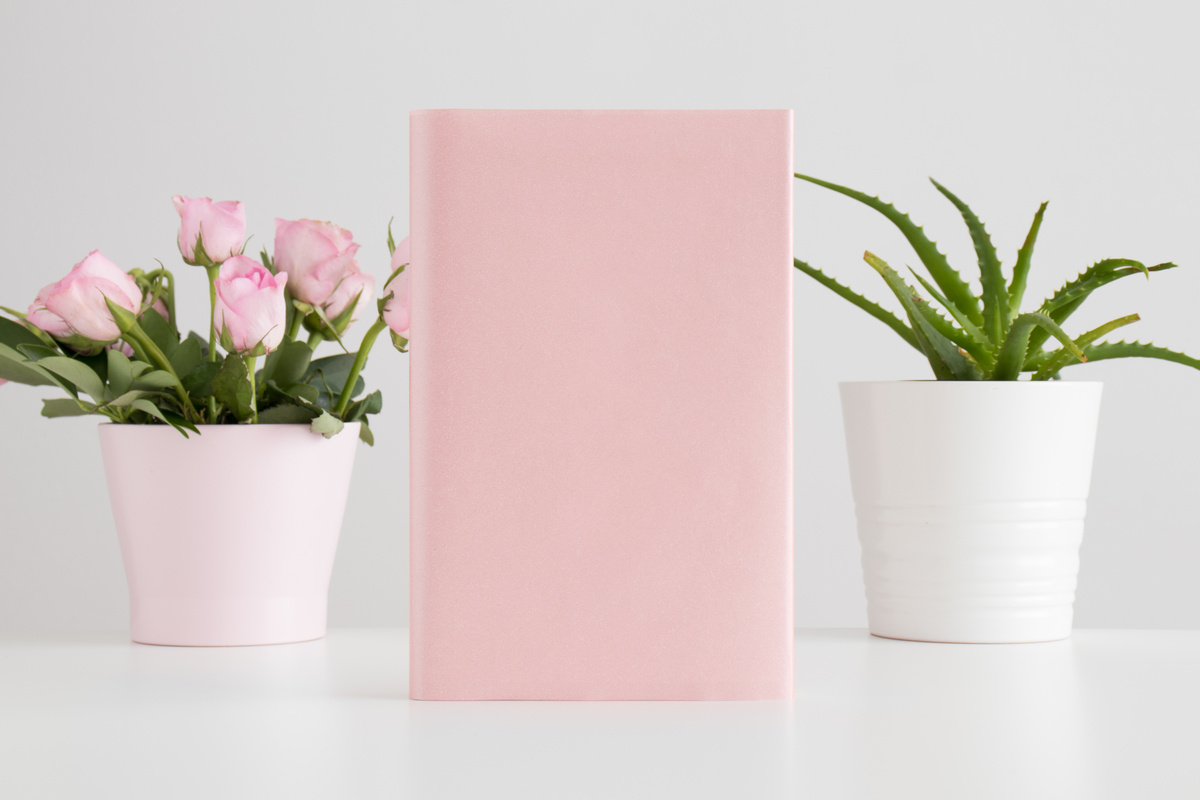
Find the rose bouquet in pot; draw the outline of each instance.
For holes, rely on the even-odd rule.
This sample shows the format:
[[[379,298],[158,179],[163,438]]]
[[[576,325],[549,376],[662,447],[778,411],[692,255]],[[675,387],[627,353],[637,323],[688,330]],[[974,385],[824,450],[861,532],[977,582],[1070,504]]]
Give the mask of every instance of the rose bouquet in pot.
[[[263,250],[259,261],[245,255],[245,211],[242,203],[176,196],[173,200],[181,219],[177,245],[184,261],[205,271],[211,311],[207,332],[182,335],[175,308],[176,278],[168,268],[123,271],[98,251],[91,252],[60,280],[42,289],[25,313],[4,308],[14,319],[0,317],[0,379],[34,385],[57,385],[68,397],[44,400],[43,415],[50,417],[98,414],[118,423],[169,424],[185,436],[204,425],[304,423],[328,437],[339,433],[347,422],[359,422],[359,437],[372,444],[368,418],[383,407],[380,392],[366,393],[361,373],[378,335],[390,327],[393,344],[403,352],[407,346],[407,240],[397,246],[388,231],[393,270],[378,301],[374,301],[376,279],[361,269],[355,257],[359,247],[350,232],[328,222],[276,220],[274,256]],[[366,313],[373,320],[356,352],[349,352],[342,342],[348,327]],[[316,349],[327,340],[343,351],[314,359]]]
[[[7,308],[13,319],[0,318],[0,379],[59,387],[67,396],[43,401],[45,416],[96,414],[118,423],[99,426],[101,452],[129,590],[132,639],[145,643],[194,646],[266,644],[309,640],[325,635],[328,588],[359,438],[372,444],[368,418],[382,409],[379,391],[367,393],[361,373],[378,335],[387,329],[397,350],[408,346],[407,240],[397,246],[388,232],[393,269],[377,301],[375,278],[360,268],[352,234],[329,222],[277,220],[273,255],[264,249],[259,260],[245,256],[245,213],[242,203],[175,197],[181,221],[177,243],[184,261],[205,275],[211,312],[205,331],[181,335],[176,304],[176,278],[168,268],[124,271],[94,250],[59,281],[42,289],[24,314]],[[198,488],[192,476],[246,474],[270,487],[268,492],[213,492],[209,485]],[[348,327],[356,320],[371,321],[356,352],[343,346]],[[314,357],[323,342],[331,354]]]
[[[1101,384],[1059,380],[1063,371],[1078,363],[1141,356],[1200,369],[1200,360],[1153,344],[1108,340],[1110,334],[1140,319],[1132,313],[1079,333],[1066,332],[1072,316],[1094,292],[1123,279],[1171,270],[1172,262],[1148,266],[1132,258],[1106,258],[1091,265],[1031,310],[1022,309],[1034,248],[1048,205],[1041,205],[1007,275],[984,224],[966,203],[935,180],[934,186],[961,214],[977,255],[980,292],[976,293],[921,228],[897,208],[871,195],[811,177],[795,177],[850,198],[880,213],[904,235],[925,272],[911,271],[915,286],[884,260],[867,251],[863,259],[884,281],[903,311],[900,317],[798,258],[795,267],[886,325],[926,358],[937,380],[843,383],[841,396],[871,632],[885,637],[942,642],[1027,642],[1060,639],[1069,635],[1100,404]]]

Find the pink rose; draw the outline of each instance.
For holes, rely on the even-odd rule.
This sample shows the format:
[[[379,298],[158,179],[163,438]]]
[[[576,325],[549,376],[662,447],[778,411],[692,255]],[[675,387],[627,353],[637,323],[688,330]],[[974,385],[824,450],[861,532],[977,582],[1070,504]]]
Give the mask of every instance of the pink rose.
[[[342,314],[357,295],[359,300],[351,313],[350,321],[355,321],[374,295],[376,280],[374,276],[362,272],[357,262],[351,262],[350,268],[336,288],[321,305],[328,319],[333,320]]]
[[[276,219],[274,266],[279,273],[288,275],[290,294],[296,299],[314,306],[324,306],[355,265],[354,257],[359,247],[350,232],[330,223],[304,219],[295,221]]]
[[[251,257],[236,254],[222,264],[215,282],[216,294],[214,325],[220,333],[222,343],[227,349],[243,354],[260,355],[274,351],[284,338],[286,319],[286,302],[283,291],[289,276],[284,273],[274,275]]]
[[[382,317],[393,333],[405,339],[409,339],[410,311],[410,294],[409,273],[407,268],[385,285],[383,295],[391,294],[384,307]],[[409,262],[410,246],[408,237],[405,237],[397,246],[392,259],[392,272]]]
[[[195,251],[198,238],[202,238],[203,250],[213,264],[219,264],[241,251],[245,240],[246,221],[244,205],[240,202],[234,201],[213,202],[210,198],[191,198],[175,195],[172,200],[181,219],[178,241],[179,251],[188,264],[197,264]]]
[[[142,293],[134,279],[97,251],[92,251],[61,280],[42,289],[28,309],[27,321],[59,340],[83,339],[93,344],[113,342],[120,337],[120,331],[108,309],[105,298],[124,308],[136,313],[140,308]],[[72,340],[71,344],[88,344]]]

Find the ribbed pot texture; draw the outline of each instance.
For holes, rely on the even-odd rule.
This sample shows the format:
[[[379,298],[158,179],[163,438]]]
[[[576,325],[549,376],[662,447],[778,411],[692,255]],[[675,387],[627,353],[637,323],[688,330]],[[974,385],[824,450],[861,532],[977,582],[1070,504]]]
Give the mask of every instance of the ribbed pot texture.
[[[841,394],[853,493],[855,498],[871,634],[892,638],[936,642],[999,643],[1051,641],[1069,637],[1100,404],[1101,384],[1088,382],[913,382],[842,383]]]
[[[104,424],[98,427],[109,492],[129,588],[132,640],[147,644],[205,646],[272,644],[312,640],[325,635],[328,587],[350,483],[358,432],[356,422],[328,441],[303,425],[256,425],[200,426],[201,434],[186,439],[169,426]]]

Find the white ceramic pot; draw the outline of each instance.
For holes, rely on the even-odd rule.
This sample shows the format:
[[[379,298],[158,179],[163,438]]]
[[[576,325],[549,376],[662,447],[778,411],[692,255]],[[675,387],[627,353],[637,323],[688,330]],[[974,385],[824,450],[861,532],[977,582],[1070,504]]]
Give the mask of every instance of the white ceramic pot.
[[[978,382],[918,381],[842,383],[841,394],[853,493],[855,498],[871,634],[892,638],[938,642],[997,643],[1049,641],[1069,637],[1100,404],[1102,384],[1087,382]]]
[[[328,587],[348,492],[358,437],[357,422],[328,440],[303,425],[256,425],[200,426],[201,434],[186,439],[166,425],[99,425],[99,433],[109,492],[129,588],[132,640],[149,644],[205,646],[272,644],[312,640],[325,635]]]

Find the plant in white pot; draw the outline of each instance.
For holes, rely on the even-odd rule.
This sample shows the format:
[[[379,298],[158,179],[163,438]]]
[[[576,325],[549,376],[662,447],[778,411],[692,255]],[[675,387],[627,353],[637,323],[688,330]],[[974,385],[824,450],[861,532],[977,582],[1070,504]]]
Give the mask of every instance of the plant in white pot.
[[[137,642],[174,645],[241,645],[283,643],[319,638],[325,634],[327,592],[358,440],[374,443],[367,419],[382,408],[381,392],[366,393],[361,373],[378,334],[389,328],[396,349],[407,348],[407,241],[397,247],[388,233],[394,268],[380,300],[372,307],[375,279],[358,268],[352,234],[327,222],[277,220],[274,259],[264,249],[259,262],[245,256],[245,213],[242,203],[175,197],[181,220],[178,243],[185,262],[204,269],[211,311],[207,334],[179,335],[173,274],[166,268],[124,271],[94,250],[59,281],[44,288],[25,313],[3,308],[13,319],[0,317],[0,381],[59,387],[67,396],[44,400],[43,416],[101,415],[111,423],[100,426],[101,450],[129,588],[132,638]],[[373,322],[355,353],[341,345],[347,327],[369,308]],[[342,352],[314,359],[315,350],[327,340],[341,346]],[[240,489],[248,485],[272,487],[258,494]]]
[[[1049,641],[1069,637],[1101,394],[1100,383],[1058,381],[1062,369],[1081,362],[1124,357],[1158,358],[1200,369],[1200,360],[1150,344],[1104,340],[1108,334],[1139,319],[1134,313],[1072,337],[1061,327],[1093,291],[1121,278],[1169,269],[1175,264],[1145,265],[1133,259],[1106,259],[1093,264],[1030,312],[1021,310],[1036,240],[1047,205],[1042,203],[1007,278],[984,225],[965,203],[934,180],[935,187],[957,208],[967,225],[977,256],[982,294],[978,297],[917,224],[880,198],[797,173],[798,178],[855,199],[887,217],[908,240],[929,277],[912,270],[920,291],[870,251],[863,258],[884,280],[904,309],[904,320],[797,258],[795,267],[887,325],[928,359],[936,381],[844,383],[840,388],[872,634],[919,641],[991,643]]]

